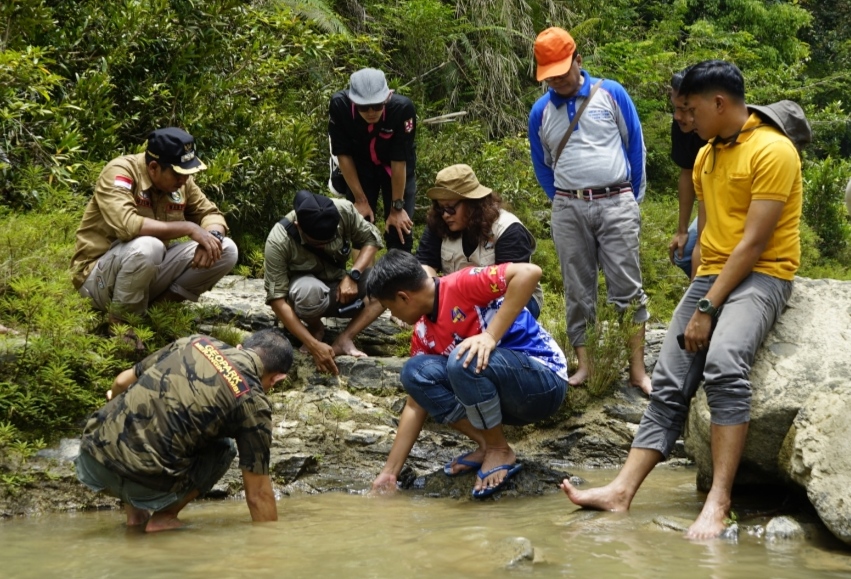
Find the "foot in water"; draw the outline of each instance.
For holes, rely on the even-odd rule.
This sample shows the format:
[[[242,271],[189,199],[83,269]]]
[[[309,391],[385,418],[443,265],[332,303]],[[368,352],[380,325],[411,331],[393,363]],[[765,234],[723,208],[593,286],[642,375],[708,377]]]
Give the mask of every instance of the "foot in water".
[[[710,493],[699,516],[689,528],[685,535],[687,539],[696,540],[700,540],[713,539],[718,537],[724,532],[727,527],[726,521],[728,520],[731,505],[729,499],[725,500],[714,499]]]
[[[570,483],[568,479],[564,479],[560,487],[571,501],[578,506],[589,509],[617,512],[623,512],[629,510],[631,499],[626,492],[619,489],[612,484],[601,487],[585,490],[579,490]]]
[[[177,529],[183,527],[183,523],[177,517],[177,516],[170,513],[154,513],[154,515],[149,519],[145,528],[145,532],[149,533]]]
[[[332,345],[335,355],[346,355],[361,358],[368,357],[367,354],[356,348],[352,340],[348,338],[345,338],[341,335],[336,339]]]

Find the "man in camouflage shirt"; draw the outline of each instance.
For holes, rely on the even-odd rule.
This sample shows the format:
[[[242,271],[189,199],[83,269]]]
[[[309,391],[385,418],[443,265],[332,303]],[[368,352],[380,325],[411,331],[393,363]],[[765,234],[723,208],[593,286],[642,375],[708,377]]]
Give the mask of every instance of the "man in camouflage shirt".
[[[177,514],[192,500],[209,491],[228,469],[238,451],[247,502],[253,520],[257,522],[278,520],[269,469],[272,428],[272,411],[266,393],[276,382],[285,378],[293,359],[292,348],[280,329],[266,329],[255,333],[235,348],[213,338],[197,335],[181,339],[155,353],[118,375],[114,383],[112,400],[90,417],[85,427],[76,468],[79,480],[95,491],[105,490],[124,502],[128,526],[143,525],[148,533],[182,526]]]
[[[124,321],[126,313],[142,314],[152,301],[195,301],[233,268],[238,258],[237,246],[226,236],[227,226],[223,215],[194,182],[193,175],[207,168],[195,154],[194,138],[179,128],[169,127],[153,131],[149,136],[145,153],[121,156],[109,162],[100,174],[76,235],[76,245],[71,267],[74,287],[99,310],[109,312],[111,322]],[[170,241],[189,236],[189,241],[174,244]]]

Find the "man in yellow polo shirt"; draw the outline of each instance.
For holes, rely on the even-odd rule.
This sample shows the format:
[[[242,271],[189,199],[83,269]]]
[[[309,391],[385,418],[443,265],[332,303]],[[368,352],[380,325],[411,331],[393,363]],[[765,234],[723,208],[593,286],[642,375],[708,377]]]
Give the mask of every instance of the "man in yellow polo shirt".
[[[565,480],[561,486],[571,501],[585,507],[616,511],[627,511],[636,492],[653,467],[668,456],[683,428],[690,402],[702,377],[711,415],[713,482],[702,511],[686,535],[691,539],[706,539],[721,535],[730,512],[732,484],[740,461],[750,418],[751,384],[748,377],[757,349],[780,315],[792,291],[792,281],[800,261],[799,226],[802,208],[801,162],[794,144],[781,132],[746,109],[743,75],[735,65],[722,61],[706,61],[694,66],[682,81],[679,94],[685,95],[699,137],[711,141],[699,151],[692,175],[699,204],[698,223],[699,254],[697,274],[674,313],[652,378],[653,392],[624,467],[613,482],[604,487],[580,491]]]

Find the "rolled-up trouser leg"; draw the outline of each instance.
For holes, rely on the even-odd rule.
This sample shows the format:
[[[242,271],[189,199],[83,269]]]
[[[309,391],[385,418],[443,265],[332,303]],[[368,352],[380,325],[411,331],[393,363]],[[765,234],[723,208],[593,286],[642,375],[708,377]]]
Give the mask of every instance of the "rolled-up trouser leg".
[[[467,417],[473,426],[484,431],[502,424],[519,425],[529,424],[550,416],[558,410],[566,394],[567,382],[546,366],[524,353],[505,348],[496,348],[490,355],[487,368],[476,374],[476,358],[465,368],[466,353],[457,360],[455,350],[449,354],[447,368],[452,390],[465,409]]]
[[[707,293],[714,282],[716,276],[696,277],[678,305],[670,322],[652,377],[653,388],[650,399],[633,442],[632,447],[658,450],[665,458],[670,453],[682,432],[689,408],[689,404],[701,381],[706,361],[706,351],[691,353],[680,348],[676,336],[683,333],[696,308],[697,301]]]
[[[150,297],[150,289],[158,269],[166,254],[166,248],[161,240],[148,236],[142,236],[127,242],[115,242],[99,260],[80,289],[80,294],[91,299],[95,308],[102,311],[114,311],[120,318],[120,311],[135,313],[143,313],[147,308]]]
[[[406,391],[436,422],[444,424],[451,424],[465,417],[465,410],[456,397],[451,388],[447,371],[447,357],[436,355],[418,355],[411,358],[405,363],[400,376],[402,384]]]
[[[189,301],[196,302],[201,294],[211,289],[218,281],[232,270],[238,260],[238,250],[236,244],[229,238],[225,238],[222,243],[222,252],[219,260],[214,263],[210,268],[191,268],[198,244],[194,240],[174,244],[168,247],[166,254],[158,270],[151,288],[151,298],[154,299],[167,290],[171,291]]]

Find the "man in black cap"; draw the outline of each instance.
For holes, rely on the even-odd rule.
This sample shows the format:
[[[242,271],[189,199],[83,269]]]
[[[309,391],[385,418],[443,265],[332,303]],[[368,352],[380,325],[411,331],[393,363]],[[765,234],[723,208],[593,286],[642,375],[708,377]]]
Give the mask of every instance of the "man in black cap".
[[[266,241],[265,254],[265,277],[266,301],[289,332],[302,342],[302,351],[312,355],[320,371],[338,374],[334,358],[338,355],[367,356],[355,347],[352,339],[383,312],[380,302],[365,298],[365,287],[370,265],[377,251],[383,247],[380,233],[373,224],[363,219],[351,202],[339,199],[331,199],[302,190],[296,194],[293,211],[273,227]],[[321,341],[324,335],[323,317],[353,317],[351,321],[331,346]],[[353,249],[360,251],[351,268],[346,267]]]
[[[359,213],[368,221],[374,222],[379,192],[381,192],[385,222],[385,240],[388,247],[412,251],[412,231],[416,189],[415,176],[416,154],[416,110],[411,100],[406,97],[395,94],[389,89],[383,71],[365,67],[350,76],[350,88],[335,93],[330,100],[328,129],[332,152],[338,159],[342,178],[332,180],[333,188],[352,202]]]
[[[191,176],[207,168],[196,155],[194,137],[177,127],[167,127],[149,133],[146,153],[121,156],[109,162],[100,174],[76,235],[76,246],[71,265],[74,285],[83,296],[90,298],[95,308],[109,313],[111,323],[123,321],[126,314],[142,314],[153,301],[195,301],[233,268],[238,258],[237,246],[226,236],[227,226],[223,214],[206,198]],[[191,241],[169,243],[180,237],[189,237]],[[137,350],[144,346],[136,340]]]

